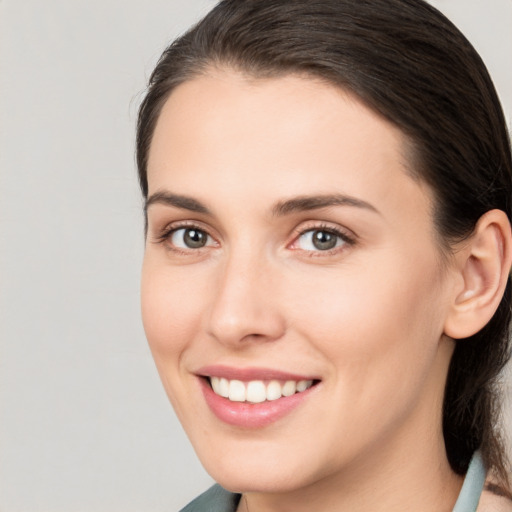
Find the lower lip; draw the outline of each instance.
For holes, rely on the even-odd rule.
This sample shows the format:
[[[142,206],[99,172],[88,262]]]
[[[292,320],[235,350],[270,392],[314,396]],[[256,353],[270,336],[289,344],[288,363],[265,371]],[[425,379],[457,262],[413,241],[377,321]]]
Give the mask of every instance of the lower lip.
[[[258,403],[238,402],[231,401],[214,393],[206,379],[201,378],[202,390],[207,404],[216,417],[227,424],[244,428],[262,428],[275,422],[290,413],[307,399],[311,392],[318,386],[313,386],[302,392],[298,392],[293,395],[275,400]]]

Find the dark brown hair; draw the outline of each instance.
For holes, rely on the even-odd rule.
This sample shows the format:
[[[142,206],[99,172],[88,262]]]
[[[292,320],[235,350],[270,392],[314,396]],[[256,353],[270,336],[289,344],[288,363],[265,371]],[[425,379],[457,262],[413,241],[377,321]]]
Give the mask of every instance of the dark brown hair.
[[[481,58],[459,30],[439,12],[422,0],[226,0],[219,3],[205,18],[166,49],[151,76],[147,93],[140,108],[137,130],[137,161],[142,192],[147,197],[147,159],[153,133],[163,104],[176,86],[216,66],[233,68],[254,77],[272,77],[295,73],[320,78],[347,90],[400,129],[410,142],[412,175],[430,184],[435,196],[434,219],[443,248],[448,251],[453,244],[471,235],[480,216],[490,209],[502,209],[511,218],[512,186],[512,162],[509,138],[497,94]],[[500,408],[498,388],[500,373],[509,358],[509,334],[511,314],[511,283],[509,277],[505,294],[494,317],[480,332],[469,338],[457,341],[449,371],[444,401],[443,426],[448,459],[455,472],[464,475],[474,450],[481,449],[484,460],[506,486],[506,459],[496,426]]]

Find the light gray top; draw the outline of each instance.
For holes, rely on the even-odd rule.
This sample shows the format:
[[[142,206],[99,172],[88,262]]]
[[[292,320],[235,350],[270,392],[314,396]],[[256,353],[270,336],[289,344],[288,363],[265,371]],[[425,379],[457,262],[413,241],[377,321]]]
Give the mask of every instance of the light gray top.
[[[452,512],[475,512],[478,506],[479,500],[485,483],[486,471],[480,453],[476,452],[471,461],[458,498]],[[218,485],[214,485],[185,507],[179,512],[235,512],[241,498],[241,494],[234,494],[227,491]]]

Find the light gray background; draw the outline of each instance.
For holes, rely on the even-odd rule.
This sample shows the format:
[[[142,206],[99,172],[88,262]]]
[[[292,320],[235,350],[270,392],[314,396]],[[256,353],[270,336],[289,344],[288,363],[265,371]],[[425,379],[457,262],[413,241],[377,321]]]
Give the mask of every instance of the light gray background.
[[[213,0],[43,0],[0,0],[0,463],[0,512],[53,512],[176,511],[211,481],[201,468],[167,402],[147,348],[139,316],[139,274],[143,250],[141,206],[133,160],[135,114],[147,78],[164,45],[214,5]],[[438,0],[434,3],[459,25],[483,56],[499,89],[510,123],[512,100],[512,0]]]

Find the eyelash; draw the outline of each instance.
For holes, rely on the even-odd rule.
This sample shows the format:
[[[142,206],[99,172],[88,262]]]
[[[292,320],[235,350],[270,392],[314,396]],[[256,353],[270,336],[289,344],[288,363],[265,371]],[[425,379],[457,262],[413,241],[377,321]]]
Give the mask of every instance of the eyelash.
[[[325,250],[302,250],[303,252],[307,252],[310,257],[324,257],[333,255],[345,250],[349,247],[356,245],[357,239],[355,235],[350,235],[345,231],[337,227],[325,224],[313,225],[300,229],[295,233],[293,241],[291,245],[297,244],[301,237],[310,232],[321,232],[330,234],[335,236],[341,240],[343,244],[334,248]]]
[[[168,250],[181,255],[190,255],[191,252],[198,253],[206,247],[203,247],[195,249],[191,248],[187,249],[183,249],[172,245],[169,242],[173,234],[182,229],[188,229],[200,231],[210,238],[214,240],[216,239],[210,235],[206,229],[194,222],[181,222],[179,223],[166,226],[154,240],[155,243],[165,245],[167,250]]]
[[[331,249],[323,250],[310,250],[294,249],[309,253],[309,256],[316,257],[329,256],[344,250],[346,246],[350,247],[355,245],[357,241],[356,235],[350,235],[346,232],[334,226],[323,224],[318,225],[312,225],[305,228],[298,229],[293,236],[293,241],[287,247],[297,244],[301,237],[310,232],[324,232],[335,236],[340,239],[343,243],[341,247],[338,246]],[[173,224],[164,228],[154,241],[155,243],[165,245],[168,250],[178,254],[187,255],[191,253],[199,253],[208,246],[193,249],[195,248],[184,249],[171,245],[168,243],[173,234],[182,229],[194,229],[203,233],[210,239],[215,240],[208,232],[208,231],[196,223],[192,222],[182,222],[178,224]]]

